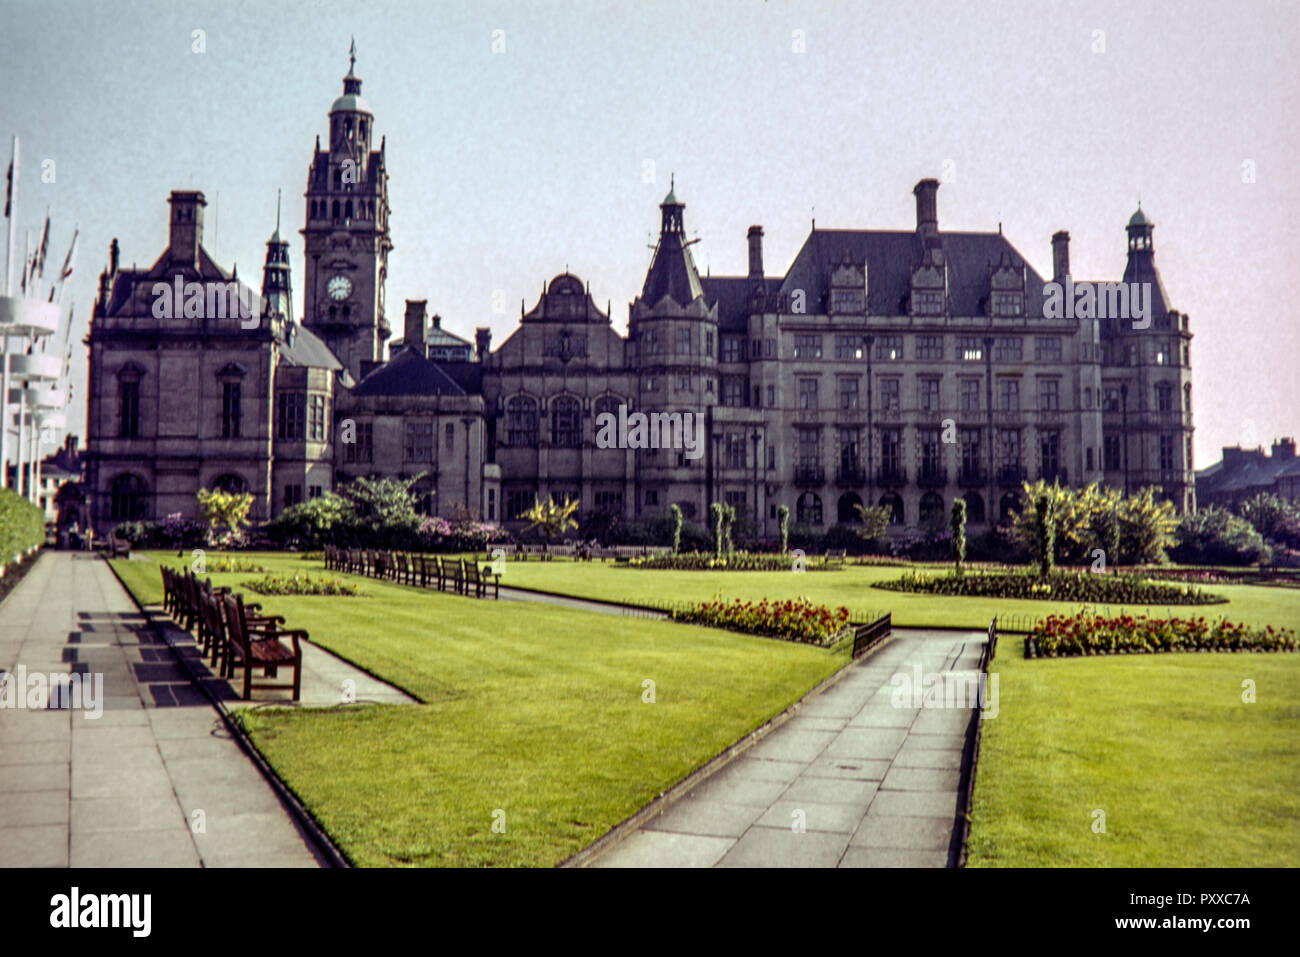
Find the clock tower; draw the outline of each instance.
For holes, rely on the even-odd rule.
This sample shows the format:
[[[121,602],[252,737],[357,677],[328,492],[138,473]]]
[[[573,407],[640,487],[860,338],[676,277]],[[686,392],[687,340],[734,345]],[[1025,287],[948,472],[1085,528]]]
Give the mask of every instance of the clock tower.
[[[363,361],[381,359],[391,330],[385,316],[385,284],[390,241],[387,178],[383,140],[378,149],[372,149],[373,114],[361,94],[361,79],[355,76],[355,42],[350,49],[350,69],[343,81],[343,94],[334,101],[329,114],[329,148],[322,151],[318,136],[306,188],[305,269],[303,322],[324,340],[355,380],[361,379]]]

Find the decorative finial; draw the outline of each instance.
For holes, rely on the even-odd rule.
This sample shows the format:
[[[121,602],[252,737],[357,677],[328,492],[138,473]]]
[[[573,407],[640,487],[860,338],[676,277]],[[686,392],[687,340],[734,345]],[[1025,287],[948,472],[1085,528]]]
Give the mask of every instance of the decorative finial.
[[[355,38],[354,35],[351,39],[349,54],[350,63],[348,76],[350,77],[354,75],[354,67],[356,56]]]
[[[279,234],[281,222],[281,189],[277,188],[277,218],[276,233]]]

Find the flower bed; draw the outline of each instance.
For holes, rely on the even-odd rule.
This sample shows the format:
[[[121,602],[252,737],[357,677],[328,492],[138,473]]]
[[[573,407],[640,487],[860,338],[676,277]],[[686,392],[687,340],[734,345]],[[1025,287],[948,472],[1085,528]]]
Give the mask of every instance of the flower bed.
[[[283,596],[291,595],[304,596],[322,596],[365,597],[356,584],[348,583],[336,578],[311,577],[307,575],[267,575],[260,579],[245,581],[242,586],[260,595]]]
[[[629,567],[656,570],[716,571],[792,571],[796,560],[793,555],[763,554],[739,552],[718,559],[711,553],[695,553],[655,556],[629,559]],[[822,557],[810,556],[805,559],[804,567],[808,571],[830,571],[843,569],[844,565],[826,565]]]
[[[908,592],[961,596],[1120,604],[1196,605],[1222,603],[1228,599],[1203,591],[1193,584],[1170,584],[1151,581],[1137,575],[1114,575],[1058,570],[1046,579],[1028,572],[970,573],[958,577],[950,573],[941,575],[910,571],[895,581],[877,584],[873,587]]]
[[[849,610],[843,606],[833,610],[801,598],[790,600],[753,602],[735,598],[731,603],[719,598],[711,601],[695,603],[684,609],[677,609],[672,612],[673,620],[685,623],[701,624],[746,633],[817,645],[829,645],[839,638],[849,624]]]
[[[1050,616],[1025,639],[1025,656],[1029,658],[1131,653],[1154,653],[1180,651],[1234,651],[1271,652],[1300,650],[1295,630],[1276,629],[1272,626],[1254,627],[1226,621],[1208,622],[1204,617],[1155,619],[1144,616],[1123,616],[1111,618],[1093,614],[1083,614],[1072,616]]]

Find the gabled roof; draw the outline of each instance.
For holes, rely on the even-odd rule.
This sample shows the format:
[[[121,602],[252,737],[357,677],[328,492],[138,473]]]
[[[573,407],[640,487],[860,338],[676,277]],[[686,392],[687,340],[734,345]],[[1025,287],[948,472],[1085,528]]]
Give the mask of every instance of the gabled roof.
[[[466,390],[436,363],[426,358],[417,349],[403,348],[387,362],[374,369],[360,380],[352,390],[353,396],[438,395],[466,395]]]

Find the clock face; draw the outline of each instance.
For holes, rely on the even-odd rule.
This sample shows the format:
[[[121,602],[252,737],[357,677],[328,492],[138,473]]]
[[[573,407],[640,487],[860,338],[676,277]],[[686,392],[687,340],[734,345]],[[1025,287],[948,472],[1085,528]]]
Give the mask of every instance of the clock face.
[[[340,301],[346,299],[351,294],[352,288],[351,280],[345,276],[341,275],[336,275],[329,280],[327,288],[329,296],[333,299]]]

